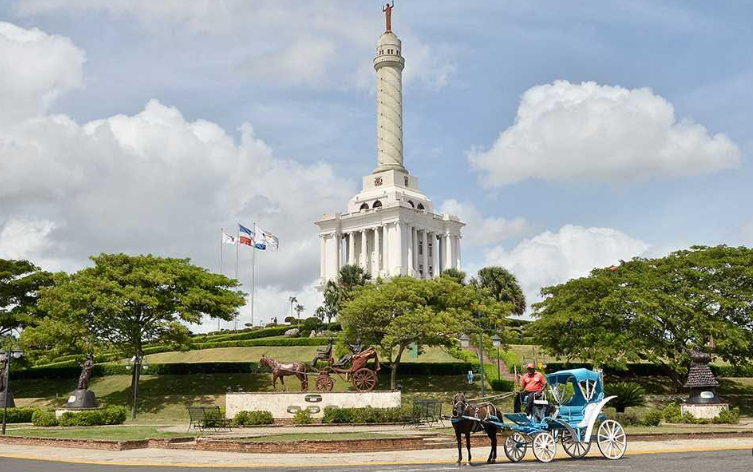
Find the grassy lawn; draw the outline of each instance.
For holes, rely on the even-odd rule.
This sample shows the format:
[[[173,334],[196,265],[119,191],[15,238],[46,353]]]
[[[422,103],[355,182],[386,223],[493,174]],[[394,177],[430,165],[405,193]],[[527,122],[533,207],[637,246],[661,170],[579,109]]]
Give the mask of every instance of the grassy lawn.
[[[164,438],[194,436],[195,434],[187,433],[162,432],[153,426],[110,426],[98,427],[43,428],[30,428],[8,429],[7,434],[13,436],[39,437],[50,438],[81,439],[120,440],[135,440],[155,438]]]

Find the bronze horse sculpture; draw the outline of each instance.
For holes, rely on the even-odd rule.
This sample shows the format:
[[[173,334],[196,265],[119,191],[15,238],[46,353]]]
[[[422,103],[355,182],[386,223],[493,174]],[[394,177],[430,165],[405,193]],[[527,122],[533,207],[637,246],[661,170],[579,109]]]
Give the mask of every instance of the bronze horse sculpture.
[[[258,364],[261,366],[266,366],[270,368],[272,372],[273,387],[276,391],[276,382],[279,377],[283,390],[285,390],[284,377],[287,376],[296,376],[301,383],[301,391],[308,391],[308,383],[305,364],[301,362],[285,363],[280,363],[275,360],[270,358],[263,354]]]
[[[458,464],[462,464],[462,440],[461,435],[465,435],[468,454],[468,464],[471,464],[471,446],[470,433],[483,430],[491,440],[491,451],[486,463],[495,463],[497,455],[497,434],[498,428],[494,425],[487,422],[490,418],[498,416],[498,410],[494,405],[488,402],[477,404],[468,403],[464,393],[457,393],[453,398],[453,412],[451,420],[456,436],[458,451]]]

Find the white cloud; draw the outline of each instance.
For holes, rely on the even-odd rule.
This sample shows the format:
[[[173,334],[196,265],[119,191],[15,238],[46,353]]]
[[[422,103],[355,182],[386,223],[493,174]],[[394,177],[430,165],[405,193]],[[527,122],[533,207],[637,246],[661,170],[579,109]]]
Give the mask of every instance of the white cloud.
[[[25,29],[6,22],[0,22],[0,66],[0,125],[11,123],[15,121],[44,113],[59,95],[69,90],[82,86],[82,67],[85,60],[84,52],[74,46],[68,38],[48,34],[37,29]]]
[[[473,203],[467,202],[461,203],[454,199],[448,199],[442,204],[439,212],[458,216],[466,225],[463,231],[463,243],[472,246],[482,246],[496,244],[506,240],[518,238],[530,233],[532,229],[531,225],[525,218],[517,217],[510,219],[498,217],[491,217],[485,218]]]
[[[542,287],[561,283],[570,279],[588,275],[593,268],[609,266],[641,254],[649,249],[650,245],[614,229],[565,225],[557,232],[546,231],[529,239],[522,241],[509,252],[499,245],[485,253],[486,265],[500,265],[511,271],[518,279],[526,295],[529,306],[540,299],[539,292]]]
[[[187,121],[179,110],[152,99],[141,112],[79,123],[64,115],[29,116],[0,129],[0,253],[9,257],[25,257],[50,269],[76,269],[88,264],[87,256],[103,252],[150,253],[167,256],[190,257],[196,263],[215,271],[218,266],[220,226],[232,232],[238,222],[250,225],[255,221],[281,238],[280,251],[263,253],[256,261],[259,293],[305,292],[318,275],[318,244],[314,222],[322,214],[342,205],[356,191],[354,183],[337,177],[330,166],[323,164],[304,165],[275,156],[273,150],[254,134],[251,124],[241,126],[241,140],[236,140],[217,124],[204,120]],[[250,253],[241,247],[241,280],[249,291]],[[43,95],[58,88],[57,82],[49,82],[46,90],[31,82],[19,93]],[[25,51],[26,63],[34,64],[51,51],[38,48]],[[26,70],[10,68],[8,74],[26,74]],[[17,77],[4,78],[11,83],[20,83]],[[75,56],[68,59],[80,65]],[[230,263],[226,256],[226,274]]]
[[[677,122],[673,106],[663,98],[644,88],[630,90],[616,86],[600,85],[593,82],[574,84],[562,80],[550,84],[533,87],[525,92],[518,109],[515,124],[503,132],[488,150],[475,149],[468,154],[472,164],[481,174],[480,180],[486,186],[501,186],[529,179],[621,183],[657,178],[697,175],[740,166],[740,149],[724,134],[710,135],[704,127],[687,119]]]
[[[383,30],[383,18],[379,9],[365,7],[358,2],[339,0],[304,2],[297,0],[224,0],[220,2],[207,0],[186,1],[182,0],[18,0],[16,7],[18,14],[30,16],[48,13],[71,12],[78,14],[101,12],[117,17],[127,16],[134,19],[154,36],[178,32],[221,40],[224,52],[238,62],[238,70],[272,85],[299,86],[314,88],[343,89],[356,87],[371,91],[374,87],[375,77],[371,62],[375,54],[376,43]],[[404,41],[406,57],[405,85],[419,84],[433,91],[446,87],[456,70],[453,52],[444,44],[428,45],[413,34],[408,17],[392,17],[396,32]]]

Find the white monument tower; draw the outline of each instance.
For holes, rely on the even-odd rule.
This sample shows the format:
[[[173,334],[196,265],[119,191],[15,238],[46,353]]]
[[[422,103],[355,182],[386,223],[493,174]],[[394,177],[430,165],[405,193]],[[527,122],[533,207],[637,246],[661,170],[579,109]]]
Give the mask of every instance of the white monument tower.
[[[349,201],[347,213],[326,214],[316,223],[320,230],[321,262],[319,287],[323,288],[327,281],[336,279],[341,267],[347,264],[361,266],[375,278],[408,275],[425,279],[436,277],[447,268],[460,268],[460,248],[462,224],[456,216],[434,213],[432,202],[419,191],[418,179],[410,174],[403,164],[402,89],[402,76],[405,60],[401,54],[401,41],[391,30],[391,13],[394,6],[386,5],[384,9],[386,16],[386,30],[377,43],[376,56],[373,62],[377,77],[377,166],[371,174],[363,178],[363,190]]]

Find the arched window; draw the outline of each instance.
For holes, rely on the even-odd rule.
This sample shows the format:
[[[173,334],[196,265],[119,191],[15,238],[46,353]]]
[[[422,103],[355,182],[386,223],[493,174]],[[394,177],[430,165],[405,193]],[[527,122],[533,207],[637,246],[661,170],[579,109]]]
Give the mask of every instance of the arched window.
[[[425,210],[425,209],[422,203],[420,203],[417,205],[417,209],[420,210]]]
[[[369,208],[368,204],[367,203],[363,203],[360,207],[359,210],[368,210]]]
[[[378,200],[377,200],[373,203],[372,208],[380,208],[382,207],[382,203]]]
[[[413,208],[415,208],[415,205],[414,204],[410,199],[407,203]]]

